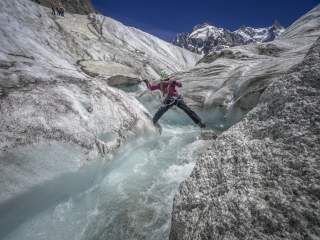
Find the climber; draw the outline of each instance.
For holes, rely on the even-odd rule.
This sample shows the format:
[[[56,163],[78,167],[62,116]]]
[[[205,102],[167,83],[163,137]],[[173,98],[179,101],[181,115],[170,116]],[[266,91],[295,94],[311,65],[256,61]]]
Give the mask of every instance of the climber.
[[[60,16],[64,17],[64,14],[65,10],[62,4],[60,3],[57,8],[58,14]]]
[[[55,5],[53,1],[51,0],[50,3],[50,4],[52,11],[52,15],[56,16],[54,15],[56,15],[56,11],[55,11],[57,7]]]
[[[157,84],[152,84],[147,80],[143,80],[145,83],[148,89],[152,91],[155,90],[160,90],[163,95],[165,98],[162,105],[156,113],[153,118],[153,122],[156,126],[158,121],[162,116],[162,115],[175,105],[184,111],[194,122],[196,124],[201,128],[206,128],[206,126],[202,121],[199,116],[186,105],[182,97],[177,91],[176,87],[182,87],[182,83],[172,78],[166,78],[159,83]]]

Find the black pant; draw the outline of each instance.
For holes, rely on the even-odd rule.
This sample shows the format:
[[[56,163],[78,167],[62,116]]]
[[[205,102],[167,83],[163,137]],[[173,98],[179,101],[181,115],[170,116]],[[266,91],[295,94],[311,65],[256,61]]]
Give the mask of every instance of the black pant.
[[[163,115],[166,112],[172,107],[175,105],[184,111],[194,122],[194,123],[199,124],[201,121],[200,117],[186,105],[182,97],[180,96],[178,97],[168,97],[166,98],[161,106],[154,116],[153,118],[153,122],[155,123],[159,122],[158,121]]]

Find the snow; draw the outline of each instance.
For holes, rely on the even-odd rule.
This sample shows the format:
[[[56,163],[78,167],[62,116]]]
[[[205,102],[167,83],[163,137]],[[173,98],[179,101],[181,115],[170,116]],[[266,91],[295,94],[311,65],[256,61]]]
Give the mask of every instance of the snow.
[[[197,39],[201,39],[201,40],[205,41],[210,37],[217,38],[222,35],[224,31],[222,28],[218,28],[214,26],[205,26],[205,27],[198,29],[197,30],[192,32],[189,37],[192,38]]]
[[[246,42],[267,42],[270,37],[270,32],[272,31],[273,27],[272,25],[272,27],[262,28],[257,28],[247,27],[241,28],[233,32],[240,35],[244,38]],[[275,31],[276,35],[279,36],[286,30],[283,28],[277,28]]]
[[[197,25],[190,34],[186,33],[179,33],[173,43],[179,46],[188,49],[191,51],[203,54],[207,54],[215,51],[234,46],[238,46],[248,44],[254,42],[266,42],[274,40],[277,37],[285,30],[277,21],[270,27],[262,28],[242,27],[237,30],[232,32],[226,29],[216,27],[206,23],[205,24]]]

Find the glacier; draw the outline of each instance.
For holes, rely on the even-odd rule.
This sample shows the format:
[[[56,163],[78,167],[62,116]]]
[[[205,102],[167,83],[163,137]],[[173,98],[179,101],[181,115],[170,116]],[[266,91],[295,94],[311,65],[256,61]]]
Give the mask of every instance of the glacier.
[[[270,85],[303,60],[320,33],[319,6],[299,19],[275,40],[267,43],[257,43],[225,49],[202,56],[170,44],[138,29],[124,25],[116,20],[94,13],[83,15],[67,13],[65,18],[51,16],[51,10],[26,0],[1,0],[0,8],[6,10],[0,12],[0,43],[0,101],[0,237],[7,240],[28,239],[168,239],[170,232],[180,234],[178,223],[186,212],[176,210],[185,203],[179,198],[184,185],[179,185],[200,165],[203,153],[208,154],[216,137],[238,122],[259,103],[260,97]],[[140,81],[145,78],[155,82],[163,71],[182,81],[184,87],[182,92],[187,103],[195,109],[208,124],[208,130],[200,132],[181,111],[173,108],[160,122],[164,129],[161,136],[153,125],[150,117],[160,105],[161,97],[157,92],[148,92]],[[171,207],[176,194],[175,206]]]
[[[73,14],[69,14],[64,18],[55,18],[50,15],[50,9],[28,1],[16,0],[13,1],[1,1],[0,7],[5,10],[0,13],[1,27],[0,74],[1,113],[0,128],[1,170],[1,180],[2,190],[0,196],[0,202],[7,200],[23,190],[51,177],[39,169],[38,174],[34,175],[33,171],[26,171],[17,179],[4,167],[9,165],[12,171],[20,171],[19,161],[8,161],[7,154],[31,144],[38,146],[42,145],[53,154],[57,151],[53,143],[59,140],[63,144],[70,144],[76,148],[80,147],[83,154],[78,163],[73,165],[75,169],[98,156],[101,151],[111,153],[124,142],[127,137],[147,132],[155,132],[145,107],[134,98],[117,88],[112,88],[107,83],[121,78],[126,86],[132,79],[135,83],[142,78],[156,78],[163,69],[169,73],[189,68],[201,57],[181,49],[134,28],[125,26],[109,18],[93,14],[89,16]],[[98,136],[110,134],[117,135],[112,141],[105,142]],[[68,166],[68,157],[61,151],[59,164]],[[43,162],[42,167],[50,169],[50,163]],[[39,164],[40,160],[34,160],[35,164]]]
[[[108,175],[113,164],[123,164],[118,173],[126,174],[126,163],[130,164],[130,158],[123,158],[118,151],[129,151],[134,156],[132,166],[138,171],[141,165],[141,173],[150,171],[155,177],[170,174],[171,161],[178,161],[172,172],[180,171],[180,177],[160,184],[168,188],[167,192],[160,192],[160,198],[168,198],[165,212],[159,216],[164,227],[163,233],[168,235],[171,206],[174,193],[179,183],[193,167],[192,163],[186,163],[174,158],[168,158],[167,154],[175,152],[176,147],[182,148],[196,138],[196,131],[187,124],[181,131],[169,128],[168,134],[158,139],[158,133],[152,124],[150,111],[135,97],[135,93],[127,92],[132,88],[140,91],[145,89],[139,82],[142,78],[157,79],[162,71],[169,73],[188,69],[200,60],[201,56],[182,49],[139,30],[98,14],[82,15],[66,13],[65,18],[51,16],[51,10],[27,0],[5,0],[0,2],[0,8],[6,10],[0,12],[0,40],[1,44],[0,57],[0,97],[1,101],[0,116],[0,233],[1,239],[51,239],[80,239],[89,234],[91,225],[100,218],[94,218],[96,212],[100,209],[102,215],[105,207],[101,204],[109,200],[103,196],[99,197],[89,194],[97,189],[112,188],[103,181]],[[137,137],[142,139],[139,154],[155,151],[150,155],[134,155],[136,145],[130,146],[129,142],[138,142]],[[83,202],[72,209],[73,201],[77,201],[79,196],[90,202]],[[172,145],[172,151],[163,151],[170,142],[181,145]],[[122,184],[134,182],[131,178],[125,179]],[[147,181],[140,187],[151,188]],[[158,141],[165,148],[158,151]],[[155,98],[153,105],[159,104],[159,99]],[[159,175],[154,174],[159,164]],[[121,196],[120,192],[115,192],[114,197]],[[182,131],[186,131],[185,141]],[[142,166],[150,160],[150,165]],[[159,207],[154,209],[156,215]],[[78,221],[82,216],[84,221]],[[65,208],[73,210],[68,212]]]

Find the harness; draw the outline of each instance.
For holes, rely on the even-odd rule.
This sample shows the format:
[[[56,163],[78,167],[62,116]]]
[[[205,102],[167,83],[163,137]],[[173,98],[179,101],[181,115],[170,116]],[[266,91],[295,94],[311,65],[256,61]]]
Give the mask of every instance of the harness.
[[[160,82],[160,91],[162,92],[162,96],[164,99],[162,101],[162,105],[165,106],[171,106],[177,103],[177,102],[182,100],[182,96],[181,95],[175,96],[168,97],[170,96],[168,96],[165,98],[166,95],[164,89],[164,82]],[[171,102],[168,103],[165,103],[167,100]],[[168,86],[169,88],[169,85]]]
[[[164,100],[162,105],[165,106],[170,106],[174,105],[178,103],[178,101],[182,101],[183,100],[181,95],[177,96],[174,96],[168,97]],[[167,100],[171,102],[166,103]]]

